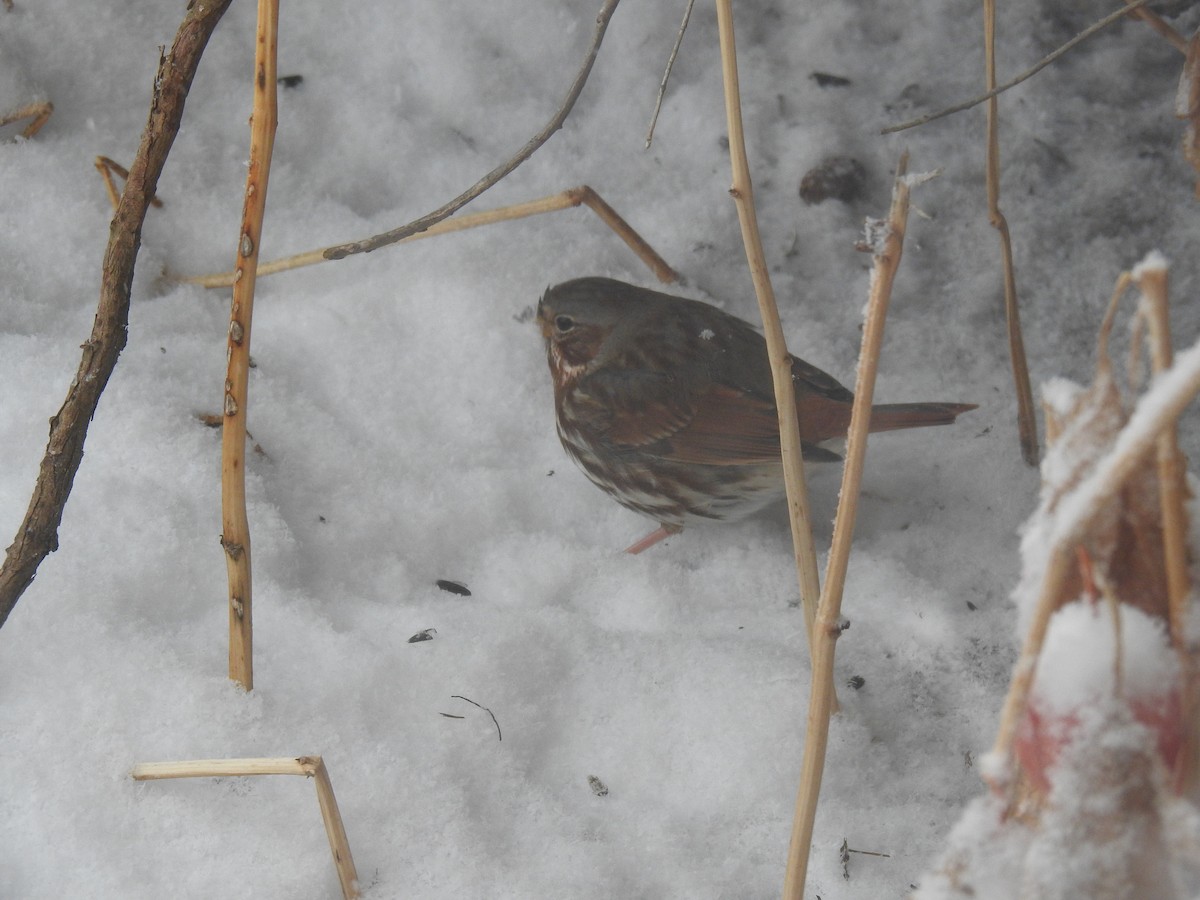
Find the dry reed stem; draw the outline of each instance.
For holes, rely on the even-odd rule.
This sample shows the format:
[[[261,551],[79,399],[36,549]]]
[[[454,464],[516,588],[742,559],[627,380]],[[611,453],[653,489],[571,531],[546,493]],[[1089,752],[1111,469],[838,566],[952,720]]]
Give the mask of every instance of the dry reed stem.
[[[1181,707],[1184,712],[1185,751],[1181,756],[1181,767],[1177,775],[1177,787],[1182,790],[1189,788],[1197,773],[1197,753],[1200,748],[1200,736],[1192,713],[1195,709],[1194,669],[1186,635],[1191,587],[1187,544],[1189,527],[1185,506],[1187,493],[1185,461],[1179,449],[1177,423],[1172,422],[1164,429],[1157,442],[1157,462],[1165,562],[1168,590],[1169,632],[1181,664]],[[1143,266],[1134,271],[1133,280],[1142,293],[1142,316],[1148,321],[1152,364],[1155,373],[1160,374],[1170,369],[1173,359],[1168,309],[1168,272],[1165,266]]]
[[[871,408],[887,310],[894,280],[901,259],[909,206],[910,187],[906,174],[908,158],[906,152],[899,161],[883,246],[876,249],[853,404],[833,539],[814,633],[812,675],[803,760],[785,876],[783,900],[802,900],[828,741],[829,723],[834,701],[834,666],[836,643],[842,631],[841,608],[869,432]]]
[[[118,208],[119,200],[119,193],[116,188],[113,178],[114,174],[125,180],[129,179],[129,171],[118,163],[106,156],[100,155],[95,158],[94,165],[104,182],[109,199],[114,211]],[[154,208],[161,208],[164,204],[156,197],[152,197],[149,202]]]
[[[595,20],[595,28],[592,43],[563,103],[550,121],[511,158],[493,170],[457,197],[435,210],[401,227],[366,239],[326,248],[325,255],[327,259],[340,259],[353,254],[371,251],[425,230],[440,221],[447,218],[512,172],[548,140],[551,135],[562,127],[588,79],[610,20],[620,0],[606,0]]]
[[[988,100],[987,113],[986,161],[989,220],[1000,236],[1002,255],[1005,311],[1011,364],[1018,409],[1019,439],[1023,458],[1028,466],[1037,466],[1040,456],[1037,432],[1036,413],[1025,354],[1017,299],[1011,242],[1007,221],[999,208],[1000,172],[998,137],[998,100],[994,95]],[[995,62],[995,0],[984,0],[985,34],[985,65],[987,86],[990,91],[996,87]]]
[[[359,896],[356,869],[328,770],[321,756],[194,760],[188,761],[137,764],[132,771],[132,777],[137,781],[200,777],[221,777],[275,775],[297,775],[313,778],[323,822],[345,900],[353,900]]]
[[[879,133],[884,135],[921,126],[956,113],[964,111],[994,98],[1030,78],[1090,37],[1107,27],[1143,7],[1150,0],[1126,0],[1127,6],[1112,13],[1098,21],[1052,52],[1034,65],[1006,83],[995,87],[976,97],[918,118],[883,128]]]
[[[49,437],[27,511],[0,567],[0,626],[5,621],[34,577],[42,559],[58,548],[58,528],[82,457],[88,426],[97,410],[99,400],[126,342],[131,285],[147,207],[179,128],[188,91],[210,35],[229,4],[229,0],[214,0],[205,4],[193,4],[186,12],[168,53],[161,53],[151,97],[150,110],[120,203],[110,225],[108,243],[104,255],[98,304],[92,331],[83,345],[80,363],[61,407],[50,421]]]
[[[314,773],[312,761],[320,757],[301,756],[297,757],[263,758],[211,759],[146,763],[140,763],[134,766],[131,777],[138,781],[201,777],[224,777],[270,775],[298,775],[311,777]]]
[[[751,276],[758,301],[772,371],[779,424],[785,486],[803,609],[811,656],[820,584],[801,450],[791,365],[759,235],[741,117],[733,17],[731,0],[717,0],[718,27],[732,171],[731,193],[737,210]]]
[[[1162,432],[1173,424],[1200,389],[1200,346],[1200,341],[1177,360],[1172,369],[1161,376],[1151,392],[1154,396],[1153,406],[1142,400],[1109,451],[1096,465],[1092,471],[1059,506],[1055,528],[1050,536],[1052,549],[1040,586],[1037,606],[1022,648],[1004,705],[993,751],[1004,764],[1008,764],[1019,718],[1026,706],[1050,618],[1056,608],[1058,593],[1075,557],[1074,551],[1082,535],[1156,446]]]
[[[0,126],[2,126],[28,118],[32,120],[20,131],[20,137],[28,139],[37,134],[46,123],[54,111],[54,105],[48,101],[39,101],[27,104],[0,117]]]
[[[631,226],[589,186],[583,185],[553,195],[522,203],[446,219],[421,232],[411,235],[395,243],[400,244],[486,225],[582,206],[589,208],[626,243],[663,283],[674,283],[680,280],[679,276],[636,230]],[[328,261],[327,252],[332,248],[325,247],[260,264],[256,272],[259,277]],[[220,273],[178,278],[183,282],[210,288],[228,287],[234,283],[235,272]]]
[[[226,553],[229,613],[229,677],[249,692],[253,687],[252,597],[251,546],[245,495],[246,424],[251,328],[257,265],[277,117],[276,92],[278,0],[259,0],[251,125],[250,156],[241,226],[237,248],[230,322],[227,341],[228,359],[224,389],[222,443],[222,546]]]

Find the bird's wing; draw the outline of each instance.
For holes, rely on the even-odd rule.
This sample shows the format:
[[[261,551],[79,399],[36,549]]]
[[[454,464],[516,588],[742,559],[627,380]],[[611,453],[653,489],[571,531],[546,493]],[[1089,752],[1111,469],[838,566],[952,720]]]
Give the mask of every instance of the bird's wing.
[[[798,357],[790,356],[792,367],[792,378],[798,396],[803,393],[811,393],[816,394],[828,400],[846,404],[853,403],[854,394],[829,374]]]
[[[680,463],[716,465],[756,465],[780,460],[780,441],[772,378],[763,337],[746,323],[699,303],[680,307],[671,335],[683,345],[672,372],[626,365],[604,365],[583,378],[577,386],[576,398],[586,397],[590,420],[588,424],[616,451],[633,450]],[[793,357],[792,365],[802,445],[807,459],[828,460],[841,458],[815,445],[832,438],[845,436],[853,394],[821,369]]]
[[[738,394],[713,397],[715,414],[722,415],[725,401],[744,408],[742,417],[734,416],[734,421],[748,426],[750,434],[770,438],[773,457],[778,455],[778,426],[772,424],[767,434],[767,422],[775,422],[774,385],[764,338],[747,323],[723,315],[720,324],[713,324],[714,339],[702,343],[696,356],[706,351],[705,372],[709,380]],[[807,458],[841,458],[827,452],[819,452],[815,445],[832,438],[843,438],[846,434],[854,394],[826,372],[795,356],[789,356],[801,440]],[[747,416],[754,422],[744,422]]]
[[[595,411],[589,423],[615,451],[634,450],[669,461],[710,465],[756,465],[780,460],[778,421],[774,403],[755,394],[709,380],[690,390],[686,380],[649,373],[598,373],[579,386],[592,402],[587,406]],[[841,458],[830,451],[805,444],[805,458],[823,460]]]
[[[655,446],[645,448],[657,456],[679,462],[719,465],[751,465],[777,461],[781,458],[778,421],[774,403],[725,385],[710,382],[704,390],[690,398],[690,415],[687,422]]]

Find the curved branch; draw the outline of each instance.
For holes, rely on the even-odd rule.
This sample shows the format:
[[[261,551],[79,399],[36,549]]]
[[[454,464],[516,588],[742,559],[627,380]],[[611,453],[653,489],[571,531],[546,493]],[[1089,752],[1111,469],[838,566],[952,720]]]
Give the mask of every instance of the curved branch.
[[[433,225],[445,219],[490,188],[513,171],[547,141],[552,134],[561,128],[570,113],[588,78],[610,20],[620,0],[606,0],[596,19],[596,26],[592,44],[562,106],[542,130],[536,134],[511,158],[490,172],[464,192],[437,209],[403,226],[366,239],[329,247],[323,252],[324,258],[334,260],[358,253],[369,252],[424,231]]]
[[[4,623],[22,594],[33,580],[40,562],[58,547],[58,526],[82,457],[87,428],[126,341],[131,286],[145,215],[182,119],[185,101],[205,46],[231,0],[191,3],[168,54],[161,56],[152,94],[149,118],[118,207],[110,225],[110,236],[103,263],[100,297],[92,332],[83,346],[81,362],[61,408],[51,420],[49,438],[28,510],[0,569],[0,627]]]

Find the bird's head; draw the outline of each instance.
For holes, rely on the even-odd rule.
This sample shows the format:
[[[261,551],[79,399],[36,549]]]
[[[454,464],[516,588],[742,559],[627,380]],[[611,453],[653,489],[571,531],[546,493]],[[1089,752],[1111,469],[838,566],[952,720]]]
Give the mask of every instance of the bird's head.
[[[537,320],[546,343],[547,357],[557,385],[566,386],[580,377],[601,353],[607,339],[626,317],[632,302],[621,289],[631,287],[605,278],[584,278],[562,283],[547,290],[538,305]]]

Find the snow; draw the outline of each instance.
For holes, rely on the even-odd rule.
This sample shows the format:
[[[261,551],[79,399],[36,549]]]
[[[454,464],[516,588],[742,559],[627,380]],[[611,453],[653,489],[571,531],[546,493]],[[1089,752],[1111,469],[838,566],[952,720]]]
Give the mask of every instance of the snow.
[[[1121,480],[1118,474],[1130,470],[1150,449],[1165,425],[1183,412],[1200,382],[1200,341],[1178,355],[1172,368],[1155,377],[1148,390],[1141,398],[1111,448],[1095,465],[1080,485],[1065,497],[1055,516],[1052,530],[1048,537],[1047,546],[1055,546],[1080,534],[1103,503],[1112,496]]]
[[[939,869],[922,882],[914,900],[951,900],[968,896],[983,900],[1006,900],[1015,896],[1065,900],[1081,897],[1168,900],[1194,895],[1182,892],[1168,859],[1167,828],[1194,838],[1194,822],[1187,821],[1195,808],[1178,800],[1155,806],[1151,733],[1131,719],[1127,708],[1109,698],[1079,711],[1079,739],[1067,748],[1046,808],[1036,828],[1017,816],[1002,822],[1003,800],[990,794],[972,801],[949,837],[947,850]]]
[[[1135,283],[1141,280],[1144,274],[1155,272],[1167,271],[1170,267],[1168,261],[1162,253],[1156,250],[1152,250],[1139,262],[1131,270],[1131,276]]]
[[[1056,612],[1050,622],[1033,692],[1048,711],[1068,713],[1085,704],[1093,704],[1122,692],[1130,697],[1153,697],[1176,682],[1178,677],[1177,660],[1170,648],[1163,622],[1133,607],[1121,605],[1119,626],[1108,607],[1082,601],[1069,604]],[[1116,659],[1119,659],[1120,679],[1117,679]]]
[[[208,46],[142,238],[127,345],[95,416],[54,553],[0,632],[0,897],[331,897],[339,892],[311,784],[288,776],[133,783],[136,762],[320,753],[329,768],[366,897],[753,898],[779,895],[799,767],[810,675],[789,537],[779,509],[735,526],[688,531],[635,558],[617,552],[650,526],[588,485],[557,444],[545,353],[528,313],[548,284],[592,274],[663,287],[589,211],[576,209],[409,244],[258,280],[252,341],[247,485],[254,560],[255,690],[246,696],[226,680],[225,564],[220,546],[220,436],[195,417],[220,411],[229,298],[167,277],[228,270],[236,252],[248,141],[254,5],[234,3]],[[736,3],[744,116],[760,226],[790,350],[846,381],[854,372],[871,259],[853,249],[866,217],[886,214],[896,159],[942,176],[920,187],[892,300],[876,399],[979,402],[955,427],[872,438],[843,608],[853,625],[838,642],[840,714],[834,721],[806,897],[902,897],[959,831],[995,820],[979,774],[1015,657],[1019,526],[1036,507],[1040,477],[1020,462],[1002,313],[998,239],[987,221],[980,108],[884,139],[878,129],[978,93],[983,79],[979,8],[953,3],[807,5]],[[384,231],[439,206],[517,150],[557,109],[590,41],[599,0],[323,5],[301,0],[282,8],[279,73],[304,75],[281,99],[262,250],[265,260]],[[133,160],[162,44],[170,45],[183,6],[124,1],[80,12],[67,0],[20,1],[0,14],[0,108],[47,97],[57,110],[35,139],[0,145],[0,454],[0,533],[14,535],[28,504],[47,436],[92,323],[111,211],[92,159]],[[1091,380],[1096,333],[1116,276],[1154,248],[1171,261],[1172,325],[1181,348],[1200,335],[1195,204],[1172,105],[1182,57],[1141,22],[1121,21],[1000,99],[1003,188],[1033,379]],[[681,292],[752,320],[758,315],[731,200],[714,10],[696,6],[649,151],[642,139],[683,6],[627,2],[617,10],[588,84],[565,128],[468,212],[590,184],[687,278]],[[1109,9],[1013,4],[999,10],[1000,68],[1015,73]],[[862,201],[805,206],[796,194],[803,173],[832,154],[857,157],[868,174]],[[808,466],[818,547],[828,547],[839,467]],[[1195,459],[1200,433],[1193,414],[1182,420],[1183,448]],[[1186,35],[1200,24],[1196,7],[1170,20]],[[841,842],[886,856],[854,855],[843,878]],[[466,584],[471,597],[439,590],[438,578]],[[813,71],[851,80],[822,87]]]

